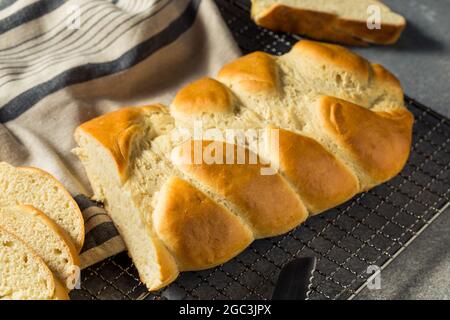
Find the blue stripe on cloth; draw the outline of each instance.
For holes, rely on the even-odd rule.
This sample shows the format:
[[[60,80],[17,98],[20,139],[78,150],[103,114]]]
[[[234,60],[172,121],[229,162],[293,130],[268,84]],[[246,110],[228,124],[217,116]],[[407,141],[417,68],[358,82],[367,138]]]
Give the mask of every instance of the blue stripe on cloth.
[[[66,28],[60,28],[60,30],[47,39],[43,39],[32,46],[12,53],[0,54],[0,62],[7,63],[9,58],[16,62],[18,59],[29,58],[34,56],[41,57],[41,53],[48,49],[52,45],[51,41],[61,35],[66,31]],[[120,18],[127,15],[126,14],[110,6],[106,6],[102,3],[97,3],[90,7],[84,8],[91,3],[85,3],[79,7],[88,12],[93,12],[94,9],[99,8],[103,8],[99,11],[95,11],[94,14],[88,17],[83,17],[83,24],[85,24],[92,19],[98,20],[95,24],[90,27],[91,28],[95,27],[98,23],[101,23],[104,18],[113,13],[121,14]],[[40,38],[44,38],[48,34],[57,29],[71,19],[69,18],[75,15],[72,12],[69,16],[65,17],[52,28],[30,39],[6,48],[0,49],[0,53],[6,51],[19,47],[27,43]],[[37,47],[42,47],[43,43],[47,45],[40,49],[40,51],[35,51],[27,55],[20,56],[20,54],[28,51]],[[124,21],[114,27],[119,28],[123,24],[139,15],[138,13],[130,16]],[[74,30],[67,36],[59,41],[62,42],[70,38],[70,37],[78,31]],[[161,2],[163,0],[156,0],[149,9],[149,10]],[[99,16],[97,15],[107,11],[107,15]],[[14,68],[17,66],[9,67],[0,69],[3,70],[10,68]],[[99,30],[95,33],[99,33],[103,30]],[[110,23],[107,24],[110,28]],[[104,39],[97,41],[100,42]],[[114,18],[118,19],[119,17]]]
[[[93,207],[98,207],[102,208],[101,204],[88,198],[87,196],[81,194],[76,196],[75,195],[74,199],[77,203],[81,211],[83,211],[88,208]]]
[[[18,0],[3,0],[1,1],[0,2],[0,10],[2,10],[8,7],[17,1]]]
[[[98,47],[98,44],[109,38],[112,33],[104,33],[103,37],[89,47],[78,50],[86,43],[90,44],[95,37],[102,32],[106,28],[110,28],[112,24],[116,30],[129,22],[138,16],[138,14],[129,16],[126,20],[120,21],[114,26],[118,19],[114,17],[105,23],[104,19],[113,14],[121,14],[117,11],[111,11],[106,15],[99,17],[98,14],[104,11],[94,12],[96,13],[83,21],[86,23],[90,20],[96,21],[90,28],[92,31],[98,25],[102,23],[100,29],[96,30],[95,34],[90,35],[90,39],[84,39],[87,34],[85,33],[73,40],[76,31],[68,35],[64,38],[60,40],[61,43],[72,38],[71,42],[58,49],[54,44],[53,46],[57,52],[47,55],[45,58],[41,53],[48,49],[49,47],[44,48],[31,54],[20,57],[21,58],[29,58],[35,56],[39,58],[31,63],[24,62],[24,65],[8,65],[5,67],[0,67],[0,71],[12,69],[14,71],[6,73],[1,73],[0,79],[7,78],[7,80],[0,83],[0,88],[5,85],[11,82],[23,80],[36,75],[46,70],[45,69],[80,56],[93,55],[102,52],[111,46],[129,31],[141,23],[151,18],[156,15],[161,11],[171,2],[176,0],[169,0],[165,5],[154,12],[152,14],[141,19],[123,31],[112,39],[110,39],[108,43],[102,47]],[[23,77],[8,79],[12,75],[19,75]],[[15,71],[18,69],[27,69],[25,73]],[[0,56],[0,65],[3,61],[3,56]],[[21,51],[23,52],[31,48],[28,48]]]
[[[67,0],[47,0],[43,1],[39,1],[29,5],[21,9],[15,13],[1,20],[0,21],[0,35],[25,23],[31,21],[40,17],[56,9],[62,5]]]
[[[93,248],[97,247],[115,237],[120,236],[118,231],[112,221],[105,221],[103,221],[94,226],[86,233],[85,237],[85,241],[83,247],[81,251],[84,252]],[[95,217],[102,216],[108,216],[108,220],[110,219],[105,210],[99,203],[91,200],[84,195],[81,194],[74,197],[74,198],[83,214],[85,226],[88,226],[91,219]],[[88,214],[86,210],[92,208],[97,208],[97,210]]]
[[[42,99],[51,94],[65,87],[117,73],[127,69],[146,59],[154,53],[175,41],[186,31],[192,26],[196,18],[201,0],[192,0],[181,15],[176,19],[170,23],[168,27],[140,44],[134,47],[115,60],[108,62],[81,65],[65,71],[54,78],[48,81],[38,85],[24,92],[13,99],[3,106],[0,110],[0,123],[4,123],[15,119],[25,112]]]
[[[76,16],[76,13],[73,12],[68,15],[64,17],[57,23],[52,28],[48,29],[44,32],[31,38],[11,46],[0,49],[0,53],[6,51],[11,50],[38,39],[43,38],[47,35],[60,28],[58,32],[47,38],[44,43],[48,43],[52,40],[58,36],[63,32],[68,30],[64,27],[71,18]],[[38,42],[32,46],[16,52],[4,54],[1,54],[0,57],[2,59],[9,56],[16,57],[21,53],[25,52],[30,49],[34,49],[35,47],[42,46],[43,42]],[[80,6],[80,10],[92,11],[94,9],[100,7],[104,7],[104,5],[100,3],[94,3],[94,5],[90,6],[93,3],[85,3]],[[77,30],[73,30],[74,34]],[[63,26],[63,28],[59,27]]]
[[[120,236],[119,233],[113,223],[114,222],[105,222],[96,226],[86,234],[85,241],[81,252],[84,252],[88,250],[96,247],[117,236]]]

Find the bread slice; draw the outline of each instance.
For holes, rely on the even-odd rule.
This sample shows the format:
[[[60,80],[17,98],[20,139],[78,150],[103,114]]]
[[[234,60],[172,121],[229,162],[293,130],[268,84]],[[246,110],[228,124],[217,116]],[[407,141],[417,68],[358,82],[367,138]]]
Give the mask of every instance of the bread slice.
[[[48,173],[42,170],[36,168],[26,167],[16,168],[4,162],[0,162],[0,201],[13,205],[18,204],[27,204],[32,206],[41,211],[58,224],[67,234],[75,246],[78,252],[81,250],[84,240],[84,221],[80,209],[74,200],[61,183]]]
[[[252,0],[252,18],[259,25],[270,29],[304,35],[316,39],[352,45],[362,45],[369,43],[388,45],[397,41],[406,25],[405,19],[398,14],[391,11],[385,4],[377,0],[257,0]],[[381,29],[369,29],[367,23],[374,11],[370,8],[376,8],[380,14]]]
[[[68,296],[66,291],[55,279],[51,271],[40,257],[36,254],[19,238],[11,233],[0,227],[0,299],[15,300],[67,300]]]
[[[26,242],[29,247],[41,257],[50,269],[63,283],[68,288],[74,288],[77,281],[79,267],[79,263],[76,249],[67,236],[60,228],[57,224],[40,211],[28,205],[20,205],[18,206],[0,206],[0,226],[6,230],[18,236]]]

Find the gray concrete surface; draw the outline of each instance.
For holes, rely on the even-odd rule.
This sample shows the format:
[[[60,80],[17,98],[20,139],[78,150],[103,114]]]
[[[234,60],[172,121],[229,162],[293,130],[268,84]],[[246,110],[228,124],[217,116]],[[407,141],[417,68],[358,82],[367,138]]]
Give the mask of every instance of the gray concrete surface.
[[[406,94],[450,118],[450,0],[384,0],[393,9],[405,16],[408,21],[408,25],[398,43],[391,47],[373,47],[362,49],[356,49],[359,53],[386,66],[398,76],[404,87]],[[358,295],[357,299],[450,299],[450,209],[442,213],[440,217],[382,272],[382,290],[364,290]]]
[[[375,290],[364,289],[357,297],[358,300],[374,299],[450,299],[450,234],[449,230],[450,224],[450,210],[446,210],[403,252],[381,273],[381,289]]]
[[[396,74],[401,81],[407,94],[426,105],[431,107],[443,115],[450,117],[450,0],[385,0],[384,2],[407,18],[408,24],[398,43],[393,46],[363,48],[354,50],[371,60],[381,63]]]

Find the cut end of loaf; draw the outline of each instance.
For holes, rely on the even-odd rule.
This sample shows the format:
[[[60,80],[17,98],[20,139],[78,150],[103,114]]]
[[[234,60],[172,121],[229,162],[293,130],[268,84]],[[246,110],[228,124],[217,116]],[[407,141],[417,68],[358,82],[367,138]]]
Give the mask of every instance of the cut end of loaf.
[[[130,255],[139,272],[141,280],[151,292],[167,285],[177,277],[179,272],[175,260],[156,234],[151,223],[152,208],[151,200],[147,201],[146,194],[150,193],[155,188],[154,184],[158,183],[151,171],[146,171],[149,175],[140,175],[130,174],[125,182],[121,179],[115,156],[101,138],[108,132],[107,122],[103,121],[101,127],[105,132],[97,133],[96,137],[82,129],[77,130],[75,137],[79,146],[77,152],[85,168],[97,199],[103,201],[108,212],[124,240]],[[131,152],[128,164],[131,168],[138,166],[149,168],[157,165],[158,158],[154,157],[144,162],[140,160],[142,155],[138,141],[134,141],[135,152]],[[134,185],[136,180],[148,185],[149,189],[138,189],[134,191],[127,189],[129,185]],[[146,114],[142,114],[140,120],[146,131],[150,131],[151,119],[146,118]],[[159,128],[155,122],[154,130],[163,128],[167,123],[162,121]],[[157,130],[151,134],[157,136]],[[108,119],[107,114],[104,119]]]
[[[128,178],[128,170],[131,151],[134,141],[140,137],[148,135],[150,139],[155,135],[155,131],[146,132],[145,127],[146,118],[151,118],[152,115],[159,116],[169,115],[167,108],[158,104],[139,107],[131,107],[123,108],[99,117],[85,123],[78,127],[75,133],[76,140],[81,131],[90,135],[102,144],[110,153],[116,164],[122,183]],[[166,128],[151,128],[164,130]]]

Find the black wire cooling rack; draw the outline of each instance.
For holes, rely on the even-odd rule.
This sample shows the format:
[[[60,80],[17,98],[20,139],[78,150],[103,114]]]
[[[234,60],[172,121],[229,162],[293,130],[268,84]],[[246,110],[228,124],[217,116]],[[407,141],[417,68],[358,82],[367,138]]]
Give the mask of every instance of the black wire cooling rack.
[[[296,257],[315,256],[318,260],[309,299],[348,299],[354,297],[367,283],[371,275],[368,271],[369,266],[377,266],[382,270],[449,205],[450,181],[450,121],[410,98],[406,98],[407,107],[415,116],[412,152],[408,163],[402,172],[392,180],[365,193],[338,207],[310,219],[306,223],[285,235],[256,241],[245,252],[226,264],[206,271],[182,273],[175,283],[155,293],[148,293],[145,287],[139,280],[137,272],[127,254],[122,253],[82,271],[81,289],[71,291],[71,299],[270,299],[281,267]],[[249,20],[249,1],[237,1],[215,0],[243,52],[262,50],[274,54],[284,54],[298,39],[290,35],[269,31],[258,27]]]

